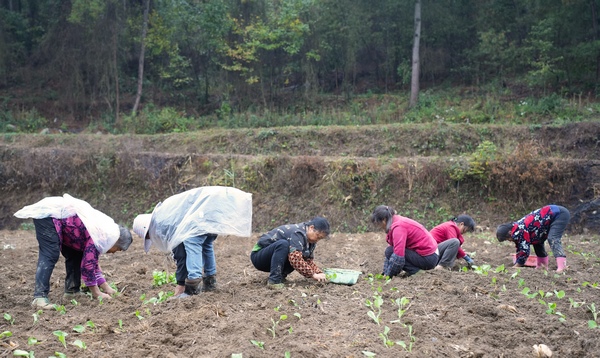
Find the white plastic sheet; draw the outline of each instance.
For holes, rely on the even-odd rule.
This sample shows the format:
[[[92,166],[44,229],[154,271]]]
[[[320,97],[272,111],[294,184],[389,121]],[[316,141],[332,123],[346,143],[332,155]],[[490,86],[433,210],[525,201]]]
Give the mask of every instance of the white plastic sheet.
[[[58,196],[45,198],[34,204],[26,206],[14,214],[16,217],[24,219],[28,218],[39,219],[50,217],[58,219],[62,219],[76,215],[81,219],[92,239],[96,247],[100,253],[106,253],[117,241],[120,235],[119,226],[115,223],[113,219],[100,211],[95,209],[88,203],[82,200],[75,198],[68,194],[65,194],[61,197]]]
[[[251,194],[232,187],[211,186],[192,189],[170,197],[156,206],[153,212],[148,234],[152,243],[162,251],[169,252],[186,239],[206,234],[229,235],[244,237],[250,237],[252,228],[252,199]]]

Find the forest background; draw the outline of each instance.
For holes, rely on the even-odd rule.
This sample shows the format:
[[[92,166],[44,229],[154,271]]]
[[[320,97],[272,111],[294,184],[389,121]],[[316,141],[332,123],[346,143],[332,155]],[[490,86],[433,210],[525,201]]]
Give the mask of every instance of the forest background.
[[[231,185],[254,193],[256,230],[268,229],[272,224],[327,211],[341,231],[366,231],[365,218],[374,206],[385,202],[430,226],[447,219],[461,210],[481,215],[480,223],[494,225],[551,201],[574,207],[600,198],[599,166],[600,15],[600,0],[440,0],[436,1],[292,0],[117,1],[113,0],[0,0],[0,131],[4,132],[0,169],[3,197],[0,224],[13,228],[19,225],[10,213],[46,195],[72,194],[126,222],[167,196],[198,185]]]

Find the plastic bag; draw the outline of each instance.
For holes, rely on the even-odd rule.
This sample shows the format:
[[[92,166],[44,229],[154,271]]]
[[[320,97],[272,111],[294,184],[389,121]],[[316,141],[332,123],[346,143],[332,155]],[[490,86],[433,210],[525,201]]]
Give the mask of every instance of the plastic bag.
[[[170,197],[156,206],[152,214],[152,219],[148,232],[153,244],[157,246],[161,251],[169,252],[186,239],[206,234],[229,235],[244,237],[250,237],[252,228],[252,201],[251,194],[232,187],[209,186],[192,189]]]
[[[47,197],[34,204],[26,206],[14,214],[16,217],[24,219],[28,218],[39,219],[50,217],[58,219],[62,219],[76,215],[81,219],[94,243],[100,253],[105,253],[115,244],[118,239],[120,234],[119,227],[112,218],[101,212],[95,209],[88,203],[82,200],[75,198],[68,194],[64,194],[63,197]]]

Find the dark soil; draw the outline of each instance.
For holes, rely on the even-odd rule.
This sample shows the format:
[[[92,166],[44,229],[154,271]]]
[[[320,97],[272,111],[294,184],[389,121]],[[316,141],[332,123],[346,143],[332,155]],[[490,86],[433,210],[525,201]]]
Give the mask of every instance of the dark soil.
[[[219,290],[184,299],[171,300],[158,304],[143,304],[142,295],[147,299],[175,288],[172,284],[153,288],[153,270],[173,272],[174,266],[169,256],[152,250],[146,255],[139,240],[127,251],[101,257],[101,265],[110,282],[116,282],[122,294],[101,304],[90,300],[81,300],[78,305],[63,301],[67,313],[43,311],[36,324],[32,315],[36,312],[31,306],[37,253],[35,234],[32,230],[0,231],[0,312],[11,316],[15,321],[1,320],[0,332],[11,331],[13,336],[0,340],[0,357],[12,356],[14,349],[34,351],[36,357],[49,357],[60,351],[68,356],[105,357],[231,357],[235,352],[247,357],[283,357],[287,351],[294,357],[364,357],[366,352],[376,353],[378,357],[534,357],[532,345],[545,344],[554,352],[553,357],[596,357],[600,349],[597,329],[589,329],[588,321],[594,319],[589,307],[600,309],[598,278],[600,239],[597,235],[566,235],[562,241],[567,253],[569,269],[565,274],[554,274],[555,262],[550,258],[551,270],[547,272],[530,268],[501,270],[502,266],[510,267],[513,249],[507,243],[499,244],[488,230],[467,236],[463,248],[472,254],[481,269],[468,271],[427,271],[408,278],[394,278],[388,284],[368,276],[381,272],[383,251],[386,245],[383,233],[347,234],[334,232],[331,239],[319,242],[315,260],[323,267],[337,267],[363,271],[356,285],[320,284],[293,273],[283,291],[272,291],[265,286],[267,274],[254,269],[249,260],[249,254],[258,234],[251,238],[219,237],[216,244]],[[50,300],[61,304],[65,261],[61,258],[53,274]],[[368,315],[367,300],[373,301],[376,294],[383,296],[379,325]],[[389,340],[409,343],[413,337],[412,354],[396,344],[387,349],[381,335],[389,326]],[[399,323],[398,307],[393,300],[407,297],[409,302]],[[78,334],[72,328],[92,320],[96,328]],[[52,332],[58,330],[68,333],[66,349]],[[545,304],[539,303],[540,296],[529,298],[521,292],[525,289],[543,294]],[[561,323],[559,315],[546,312],[551,302],[566,320]],[[88,346],[85,352],[71,343],[79,339]],[[37,339],[39,344],[27,345],[29,337]],[[264,343],[264,350],[253,344],[252,340]],[[282,315],[288,318],[275,324]]]

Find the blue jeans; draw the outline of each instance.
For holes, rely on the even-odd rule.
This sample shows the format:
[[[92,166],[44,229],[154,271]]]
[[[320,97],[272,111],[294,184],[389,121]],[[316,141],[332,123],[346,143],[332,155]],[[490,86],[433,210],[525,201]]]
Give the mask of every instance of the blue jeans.
[[[294,269],[291,265],[288,258],[289,250],[289,242],[286,240],[278,240],[268,246],[258,251],[253,251],[251,254],[251,261],[255,268],[261,271],[270,273],[269,278],[269,283],[281,283]]]
[[[213,244],[217,237],[215,234],[206,234],[186,239],[173,250],[173,256],[177,265],[176,276],[177,284],[184,286],[186,278],[193,279],[216,275],[216,261],[214,251]]]

